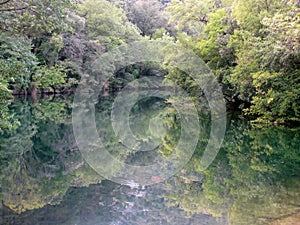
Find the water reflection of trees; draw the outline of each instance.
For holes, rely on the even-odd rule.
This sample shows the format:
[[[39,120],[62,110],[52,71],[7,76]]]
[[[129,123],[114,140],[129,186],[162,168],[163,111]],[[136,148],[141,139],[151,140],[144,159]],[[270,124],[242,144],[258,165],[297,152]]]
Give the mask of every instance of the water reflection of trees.
[[[86,185],[92,182],[96,182],[101,179],[98,175],[85,164],[76,147],[72,132],[71,119],[69,114],[70,106],[70,102],[68,99],[59,98],[51,100],[43,99],[34,102],[24,101],[16,102],[12,110],[21,125],[15,131],[2,135],[0,143],[1,177],[1,197],[5,205],[17,212],[23,212],[27,210],[39,208],[49,203],[54,204],[60,201],[62,197],[71,185]]]
[[[272,126],[268,127],[252,127],[241,122],[237,122],[232,121],[229,129],[226,135],[223,147],[217,158],[211,166],[205,171],[199,171],[197,167],[201,158],[201,154],[195,154],[191,162],[187,167],[187,171],[196,171],[204,175],[201,187],[196,182],[187,184],[181,179],[176,179],[168,185],[170,192],[164,197],[170,206],[178,206],[189,214],[200,213],[207,213],[219,217],[225,214],[229,216],[230,224],[266,224],[274,220],[275,221],[288,216],[299,213],[300,207],[299,203],[300,195],[299,189],[300,185],[299,175],[300,165],[299,145],[300,147],[299,129]]]
[[[163,184],[141,190],[104,182],[105,183],[76,191],[70,187],[86,186],[100,182],[103,179],[85,164],[76,146],[72,132],[70,113],[70,100],[58,98],[52,101],[42,100],[30,103],[26,102],[15,103],[13,110],[21,125],[13,132],[2,136],[0,141],[1,197],[5,206],[18,213],[43,207],[42,211],[32,211],[32,216],[27,212],[13,218],[21,221],[27,218],[33,219],[34,215],[49,218],[69,218],[69,221],[82,222],[84,215],[95,220],[107,220],[126,224],[126,220],[139,223],[142,216],[146,216],[152,224],[162,221],[166,224],[178,222],[182,224],[197,224],[195,219],[207,218],[208,224],[221,224],[228,220],[232,224],[266,224],[284,217],[299,213],[300,208],[299,203],[300,196],[299,187],[300,157],[299,153],[300,133],[298,128],[268,127],[254,127],[236,119],[231,121],[222,148],[214,162],[207,170],[201,171],[199,166],[209,135],[209,114],[200,115],[201,131],[197,149],[189,164],[174,177]],[[158,152],[167,157],[176,145],[180,124],[173,110],[162,103],[156,104],[146,100],[148,107],[133,109],[132,119],[133,129],[144,138],[148,135],[149,122],[152,117],[160,116],[165,122],[168,128]],[[101,104],[97,105],[96,121],[104,121],[105,126],[97,128],[105,134],[105,143],[112,154],[127,162],[145,162],[150,156],[143,156],[118,147],[109,119],[112,99],[108,98],[101,99]],[[47,204],[58,205],[56,209]],[[107,219],[120,218],[115,221]],[[158,133],[163,132],[157,128]],[[10,211],[7,215],[14,214]],[[82,214],[81,218],[76,213]]]

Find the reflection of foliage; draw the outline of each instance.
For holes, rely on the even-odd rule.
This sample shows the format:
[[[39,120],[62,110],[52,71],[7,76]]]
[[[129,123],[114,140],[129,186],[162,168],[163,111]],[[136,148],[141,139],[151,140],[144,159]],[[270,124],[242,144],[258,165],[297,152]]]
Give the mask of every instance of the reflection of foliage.
[[[258,186],[250,186],[253,191],[241,191],[238,193],[236,193],[237,198],[234,202],[230,209],[229,215],[232,224],[267,224],[271,221],[276,220],[290,216],[299,212],[300,207],[298,206],[300,196],[299,191],[299,187],[300,183],[298,178],[292,178],[290,179],[281,181],[276,183],[270,184],[266,182],[260,182]]]
[[[32,112],[37,120],[40,121],[45,121],[62,122],[66,119],[69,107],[70,107],[70,102],[64,100],[60,98],[58,98],[51,101],[48,100],[50,99],[41,99],[41,100],[34,103],[33,102],[32,108]]]
[[[27,102],[21,103],[15,102],[14,107],[15,117],[19,120],[21,124],[19,128],[12,132],[6,132],[0,142],[1,178],[1,194],[4,204],[13,210],[19,213],[31,209],[40,208],[49,203],[54,204],[60,201],[62,197],[71,185],[82,186],[91,183],[97,183],[102,179],[84,163],[75,145],[70,124],[70,117],[68,116],[70,105],[67,100],[58,98],[51,101],[46,99],[42,99],[31,104]]]
[[[288,129],[284,127],[277,127],[275,130],[274,127],[267,127],[269,128],[258,129],[254,129],[249,131],[249,137],[253,139],[251,143],[251,148],[257,152],[254,159],[251,166],[254,169],[260,171],[274,171],[280,175],[285,175],[290,176],[297,175],[299,171],[300,167],[299,142],[300,139],[299,128],[292,129]],[[260,166],[266,164],[271,166],[268,167]],[[254,160],[257,160],[254,164]]]
[[[178,208],[184,211],[187,217],[191,217],[197,214],[209,214],[219,218],[229,216],[228,220],[233,224],[263,224],[297,212],[299,195],[299,183],[298,178],[300,161],[298,152],[299,140],[299,128],[290,129],[278,127],[251,127],[240,122],[232,122],[225,138],[223,147],[215,161],[206,171],[200,171],[199,166],[209,132],[205,129],[200,133],[201,138],[194,156],[188,165],[173,179],[167,182],[167,191],[162,194],[166,203],[171,209]],[[47,204],[56,204],[60,202],[70,186],[84,186],[101,181],[102,178],[84,163],[76,147],[71,130],[69,112],[70,107],[66,99],[56,98],[51,101],[42,99],[31,104],[27,102],[21,104],[17,102],[13,106],[17,119],[21,122],[21,126],[13,132],[5,134],[0,140],[1,179],[1,195],[4,205],[19,213],[31,209],[43,207]],[[179,122],[174,119],[175,112],[166,110],[164,103],[158,103],[152,99],[147,99],[138,104],[132,109],[131,122],[132,128],[144,138],[147,134],[151,118],[159,116],[168,127],[167,140],[175,140],[176,133],[172,133],[170,127],[179,128]],[[135,161],[133,153],[119,147],[110,123],[111,98],[102,98],[101,104],[97,105],[96,122],[101,121],[103,126],[98,126],[99,132],[105,132],[106,144],[112,153],[126,161]],[[209,120],[206,114],[201,114],[200,119],[203,128],[209,128]],[[126,202],[111,200],[119,209],[126,206]]]
[[[188,216],[199,213],[209,214],[215,217],[222,217],[229,201],[226,190],[224,190],[224,180],[223,176],[227,176],[230,171],[226,168],[227,162],[221,162],[216,165],[209,167],[202,176],[203,171],[199,171],[198,165],[200,165],[201,156],[203,151],[201,147],[198,147],[191,161],[184,170],[181,171],[174,180],[175,184],[169,183],[168,187],[171,192],[164,197],[170,206],[178,206],[186,212]],[[224,159],[224,155],[220,154],[217,159],[221,160]]]
[[[233,224],[263,224],[292,214],[298,212],[299,206],[297,202],[299,199],[299,183],[298,176],[300,171],[299,142],[299,129],[290,129],[287,133],[287,128],[275,127],[250,127],[242,123],[232,122],[232,127],[227,133],[222,149],[215,161],[206,171],[200,171],[197,167],[201,158],[201,151],[196,151],[192,160],[186,167],[187,173],[194,171],[204,175],[200,185],[198,182],[188,183],[181,179],[175,179],[175,183],[170,183],[169,188],[171,192],[164,197],[172,207],[177,205],[189,214],[200,212],[205,212],[215,216],[219,216],[226,211],[229,212],[229,221]],[[183,176],[179,174],[179,178]]]
[[[50,222],[61,225],[80,224],[99,224],[103,225],[120,224],[140,225],[143,224],[155,225],[160,224],[168,225],[187,224],[199,224],[199,220],[203,224],[224,225],[224,223],[218,221],[214,218],[204,215],[197,215],[191,218],[185,218],[183,211],[175,207],[168,208],[158,196],[165,191],[161,185],[157,185],[143,189],[134,189],[107,181],[97,185],[91,185],[87,188],[71,188],[66,194],[62,203],[54,207],[50,206],[45,206],[44,208],[19,215],[15,215],[10,212],[5,213],[3,220],[5,224],[42,224]]]
[[[169,206],[177,206],[186,212],[188,217],[194,214],[209,214],[215,216],[213,217],[218,217],[222,216],[222,205],[219,205],[209,200],[206,196],[201,187],[201,183],[197,182],[187,183],[182,180],[178,178],[174,179],[175,184],[169,184],[169,188],[171,188],[172,192],[163,197],[168,203]],[[176,185],[176,190],[173,190],[172,186]]]
[[[131,111],[130,118],[129,118],[131,129],[134,134],[141,143],[149,141],[149,139],[158,145],[161,143],[161,136],[165,129],[164,124],[159,124],[155,127],[150,126],[152,121],[158,119],[163,119],[160,121],[164,121],[164,117],[161,117],[161,112],[165,111],[166,104],[160,100],[156,98],[147,98],[140,101],[134,105]],[[111,108],[113,103],[112,98],[104,98],[100,100],[101,104],[98,105],[98,113],[96,113],[96,120],[98,131],[101,136],[103,143],[108,151],[116,157],[121,160],[146,161],[142,163],[147,163],[147,152],[143,152],[145,157],[146,158],[142,159],[142,153],[136,157],[138,153],[136,149],[129,149],[120,143],[112,127],[111,122]],[[154,152],[150,151],[149,154],[157,154]]]
[[[171,154],[173,154],[172,153],[176,147],[177,144],[180,137],[180,131],[181,127],[178,125],[180,124],[178,116],[175,110],[170,108],[171,109],[168,109],[161,115],[167,127],[168,131],[164,137],[163,138],[163,142],[161,146],[159,147],[159,151],[162,155],[167,156]]]
[[[229,154],[228,156],[229,160],[236,160],[239,158],[238,162],[240,167],[245,162],[245,166],[251,168],[249,171],[254,171],[258,175],[264,176],[266,175],[271,178],[276,178],[282,176],[290,176],[297,175],[300,169],[299,164],[300,159],[298,150],[299,142],[299,129],[286,128],[282,127],[266,127],[258,128],[252,127],[251,129],[247,129],[241,130],[242,134],[238,134],[238,131],[232,131],[234,136],[239,135],[241,137],[234,142],[226,142],[225,147]],[[237,162],[232,161],[234,166]],[[246,146],[243,148],[239,146]],[[289,130],[289,132],[285,131]],[[240,176],[241,172],[239,172]]]

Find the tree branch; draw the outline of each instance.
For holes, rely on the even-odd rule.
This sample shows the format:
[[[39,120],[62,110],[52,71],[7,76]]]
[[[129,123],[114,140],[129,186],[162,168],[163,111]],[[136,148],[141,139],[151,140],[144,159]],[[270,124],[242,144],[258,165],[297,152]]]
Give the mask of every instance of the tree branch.
[[[27,9],[29,6],[24,6],[26,7],[18,8],[12,8],[4,9],[0,9],[0,12],[5,12],[14,11],[18,11]]]
[[[2,5],[6,4],[12,0],[5,0],[4,2],[0,2],[0,5]]]
[[[203,18],[198,19],[198,21],[203,23],[206,24],[209,22],[208,19],[207,20],[204,16]]]

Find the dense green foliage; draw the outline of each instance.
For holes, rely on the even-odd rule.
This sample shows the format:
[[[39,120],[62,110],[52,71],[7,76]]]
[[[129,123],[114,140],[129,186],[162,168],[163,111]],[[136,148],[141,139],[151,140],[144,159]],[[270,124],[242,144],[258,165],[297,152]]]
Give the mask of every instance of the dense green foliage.
[[[69,215],[70,221],[63,221],[67,224],[79,224],[81,214],[86,214],[84,210],[94,213],[96,207],[101,219],[109,217],[112,223],[123,223],[115,220],[115,215],[128,217],[133,201],[139,211],[132,213],[137,224],[145,223],[141,214],[147,209],[161,212],[153,215],[154,224],[183,224],[195,215],[208,214],[217,222],[224,218],[231,224],[264,224],[293,215],[299,216],[299,185],[300,159],[299,154],[300,92],[300,0],[50,0],[0,0],[0,194],[2,206],[12,212],[6,219],[15,221],[16,214],[32,210],[29,214],[22,214],[21,220],[32,219],[38,224],[50,211],[64,219]],[[155,192],[154,196],[135,193],[136,189],[131,189],[124,195],[120,186],[110,184],[114,189],[106,184],[81,191],[85,194],[74,205],[73,194],[62,200],[71,186],[79,187],[98,183],[104,179],[85,163],[76,144],[72,131],[71,104],[68,94],[74,92],[82,77],[88,77],[91,87],[104,77],[92,77],[92,64],[100,55],[139,40],[162,40],[178,44],[195,53],[209,66],[222,88],[227,103],[257,124],[249,125],[234,117],[230,122],[221,150],[214,162],[206,171],[200,169],[202,155],[210,135],[210,115],[203,92],[189,75],[170,65],[173,58],[180,61],[181,55],[165,49],[166,57],[163,66],[153,62],[137,63],[118,69],[104,85],[105,89],[95,107],[95,124],[107,150],[120,161],[145,166],[160,157],[167,157],[175,152],[180,160],[185,158],[186,151],[178,151],[177,146],[181,131],[180,116],[168,105],[174,101],[180,105],[182,99],[159,100],[152,98],[142,100],[132,107],[128,122],[140,145],[150,140],[160,145],[155,151],[144,152],[126,148],[116,136],[111,123],[111,110],[115,94],[109,91],[117,91],[131,82],[144,76],[164,76],[186,90],[198,104],[200,139],[193,157],[185,168],[168,181],[151,190]],[[291,127],[275,126],[265,126],[260,123],[292,125]],[[109,168],[111,173],[117,175],[122,168]],[[108,189],[106,199],[102,199],[101,188]],[[163,179],[159,175],[151,179],[159,182]],[[62,201],[66,202],[50,209],[47,204],[57,205]],[[94,93],[84,93],[90,98]],[[20,100],[16,95],[21,95],[25,100]],[[111,212],[101,214],[106,208]],[[187,65],[192,66],[193,62],[188,60]],[[189,134],[197,133],[189,128]],[[160,215],[166,216],[161,221]],[[37,214],[43,216],[33,218]]]
[[[5,113],[13,94],[28,94],[64,92],[73,89],[83,74],[88,74],[91,63],[99,55],[116,47],[136,40],[164,38],[164,40],[173,41],[193,51],[203,59],[212,70],[223,88],[224,94],[229,103],[233,103],[258,122],[294,123],[299,121],[300,108],[299,103],[300,86],[299,47],[299,30],[300,26],[299,1],[293,0],[278,1],[250,0],[188,0],[182,1],[134,0],[86,0],[82,1],[70,0],[40,1],[30,0],[23,1],[7,0],[0,2],[0,49],[1,129],[12,125]],[[174,69],[167,68],[167,76],[186,89],[190,90],[192,95],[201,97],[201,90],[195,88],[193,81],[188,75]],[[140,77],[147,67],[134,66],[130,69],[122,70],[111,81],[111,88],[118,88],[124,85],[124,80],[131,80]]]
[[[1,106],[0,115],[0,130],[11,128],[17,124],[11,115],[7,113],[10,101],[16,93],[26,95],[30,94],[34,97],[40,93],[62,93],[72,90],[89,67],[91,62],[100,54],[114,47],[134,40],[138,40],[140,31],[137,27],[128,21],[124,11],[107,1],[103,1],[87,0],[79,4],[77,1],[70,0],[48,1],[44,0],[38,1],[27,0],[21,2],[13,0],[0,2],[0,34],[1,38],[0,45],[0,87],[1,91],[0,102]]]
[[[177,34],[179,43],[194,50],[211,68],[222,85],[225,96],[229,101],[242,102],[246,113],[254,116],[258,122],[277,122],[282,123],[299,121],[300,75],[299,59],[299,30],[300,22],[298,1],[289,0],[285,1],[264,1],[254,0],[248,1],[244,0],[228,1],[204,1],[187,0],[183,2],[175,2],[166,8],[170,14],[171,22],[177,21]],[[178,80],[178,73],[174,73],[174,77]]]

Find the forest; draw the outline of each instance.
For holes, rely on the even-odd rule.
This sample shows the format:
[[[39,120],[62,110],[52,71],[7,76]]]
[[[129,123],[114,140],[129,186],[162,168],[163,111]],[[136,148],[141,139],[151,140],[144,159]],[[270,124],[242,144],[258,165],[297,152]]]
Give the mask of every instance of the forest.
[[[109,224],[200,224],[255,224],[262,225],[297,224],[300,218],[299,191],[300,153],[300,4],[300,0],[0,0],[0,220],[0,224]],[[187,163],[168,179],[161,176],[162,166],[150,180],[157,184],[141,187],[127,183],[115,182],[112,177],[121,175],[122,167],[109,167],[111,178],[97,171],[82,153],[74,133],[74,112],[78,106],[74,100],[74,96],[82,81],[88,77],[92,88],[98,84],[92,77],[91,65],[105,55],[123,46],[127,47],[136,42],[148,43],[152,41],[180,46],[194,54],[206,64],[220,85],[226,104],[226,131],[219,151],[210,166],[204,169],[200,166],[209,141],[215,137],[211,134],[212,114],[204,100],[206,94],[189,74],[169,64],[169,60],[181,58],[168,48],[162,49],[166,55],[162,66],[152,62],[139,62],[117,70],[105,85],[104,90],[91,105],[87,104],[87,109],[94,113],[95,127],[105,149],[120,162],[146,167],[160,159],[168,159],[175,155],[180,161],[186,157],[188,148],[192,146],[191,137],[199,136],[193,154]],[[197,130],[189,126],[186,144],[182,148],[178,148],[184,122],[172,101],[183,101],[178,98],[163,99],[156,96],[140,100],[131,108],[126,121],[140,144],[152,140],[157,148],[153,151],[138,151],[144,148],[128,148],[116,134],[112,117],[115,101],[122,89],[134,81],[148,76],[159,76],[172,81],[187,92],[196,107],[197,121],[190,118],[188,125],[198,122]],[[83,133],[90,134],[89,117],[79,117],[85,126],[81,126]],[[102,147],[91,141],[91,150]],[[187,106],[187,115],[192,112]],[[193,65],[192,61],[185,64]]]
[[[91,62],[104,53],[122,45],[141,40],[161,40],[172,42],[191,50],[208,65],[221,85],[227,104],[235,110],[240,110],[254,122],[290,125],[297,125],[300,121],[300,1],[296,0],[50,0],[1,0],[0,9],[0,131],[16,129],[21,123],[10,112],[10,105],[16,95],[30,96],[34,99],[38,95],[72,94],[83,76],[87,73]],[[127,81],[142,76],[147,76],[147,65],[136,65],[115,74],[110,85],[111,90],[124,86]],[[165,67],[163,72],[167,78],[171,79],[197,97],[202,90],[195,89],[193,80],[183,72]]]

